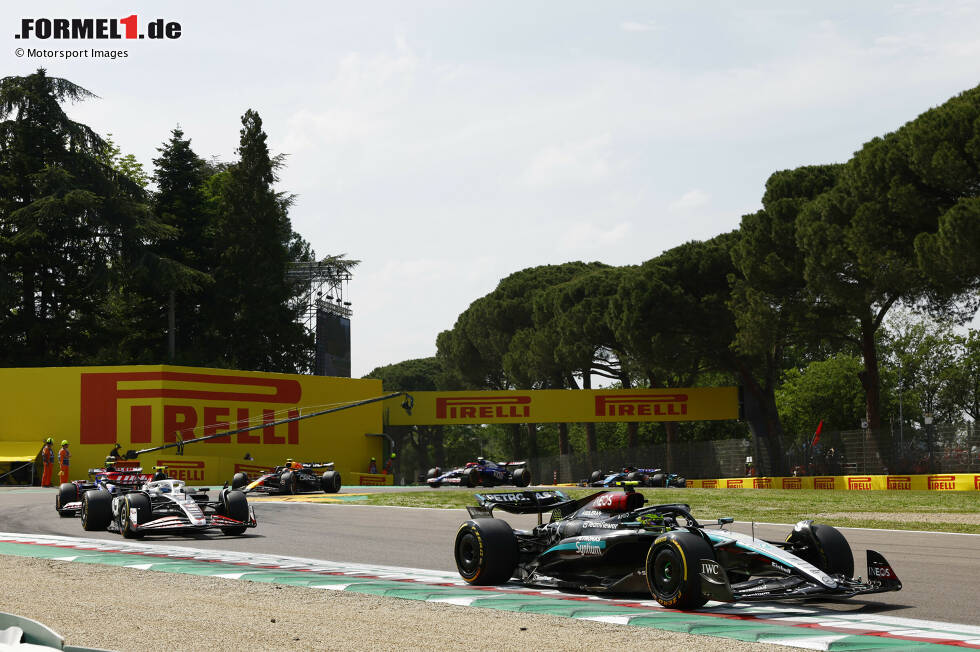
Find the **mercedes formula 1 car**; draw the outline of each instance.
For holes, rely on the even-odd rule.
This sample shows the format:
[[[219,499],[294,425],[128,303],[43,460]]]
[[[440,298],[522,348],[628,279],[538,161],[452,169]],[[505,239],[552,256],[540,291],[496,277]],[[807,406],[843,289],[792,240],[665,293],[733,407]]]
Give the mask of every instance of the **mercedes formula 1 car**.
[[[166,478],[165,467],[153,467],[154,473],[150,474],[144,474],[141,467],[117,469],[107,460],[107,468],[88,469],[88,481],[80,480],[61,484],[56,495],[55,508],[60,517],[74,517],[82,511],[82,497],[86,491],[96,489],[103,490],[114,496],[134,491],[147,482]]]
[[[272,471],[250,481],[247,474],[241,472],[234,475],[231,485],[232,489],[240,489],[246,493],[254,491],[283,494],[294,494],[306,492],[316,492],[337,493],[341,487],[341,474],[333,469],[335,463],[302,463],[287,459],[285,465],[278,466]],[[320,475],[315,472],[320,469],[328,469]]]
[[[465,487],[511,485],[519,487],[527,487],[531,481],[530,473],[526,466],[526,462],[518,462],[496,463],[481,457],[475,462],[469,462],[464,466],[444,473],[438,466],[428,471],[426,481],[430,487],[437,488],[444,484],[459,485]]]
[[[146,533],[200,531],[219,528],[225,535],[239,535],[256,524],[253,510],[248,504],[245,494],[240,491],[224,489],[219,492],[218,501],[209,500],[206,488],[188,488],[182,480],[165,479],[149,481],[131,492],[114,495],[101,488],[88,490],[83,495],[81,512],[83,529],[90,531],[117,531],[127,538],[140,538]]]
[[[588,481],[583,485],[595,487],[613,487],[624,481],[638,482],[641,486],[656,487],[675,487],[682,488],[686,487],[686,479],[674,473],[667,473],[659,468],[641,468],[626,466],[622,470],[606,472],[599,470],[593,471]]]
[[[454,552],[458,570],[466,582],[479,585],[503,584],[514,578],[526,585],[612,594],[649,593],[664,607],[696,610],[710,599],[721,601],[836,599],[903,588],[896,574],[881,554],[867,550],[867,581],[852,578],[855,564],[849,544],[836,528],[807,521],[798,522],[785,541],[768,541],[724,529],[734,519],[720,518],[711,529],[695,521],[687,504],[644,505],[645,497],[628,486],[622,491],[600,492],[575,501],[559,491],[529,491],[477,495],[479,506],[467,508],[471,518],[462,524],[455,537]],[[531,530],[514,530],[504,521],[493,517],[494,508],[517,514],[539,514],[539,524]],[[543,524],[541,514],[551,512],[551,521]]]

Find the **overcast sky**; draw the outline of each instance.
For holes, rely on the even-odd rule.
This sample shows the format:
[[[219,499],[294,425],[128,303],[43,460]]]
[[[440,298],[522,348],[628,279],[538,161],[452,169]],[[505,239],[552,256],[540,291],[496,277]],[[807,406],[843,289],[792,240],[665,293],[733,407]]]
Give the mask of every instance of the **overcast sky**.
[[[344,253],[362,261],[351,284],[353,376],[362,376],[376,366],[435,354],[436,334],[452,327],[458,315],[506,275],[531,266],[581,260],[636,265],[691,239],[705,239],[738,227],[741,215],[758,209],[766,178],[774,171],[803,165],[846,161],[860,146],[980,82],[980,3],[974,1],[918,2],[573,2],[491,1],[483,2],[231,2],[225,1],[9,2],[0,9],[8,45],[3,75],[28,74],[40,66],[101,96],[70,108],[70,116],[106,134],[151,169],[151,158],[178,122],[200,156],[234,161],[241,115],[249,107],[260,112],[273,151],[289,155],[278,187],[297,194],[291,222],[320,255]],[[170,41],[15,40],[23,18],[121,18],[136,13],[141,25],[155,17],[181,23],[182,36]],[[113,60],[16,57],[15,48],[125,49],[129,56]]]

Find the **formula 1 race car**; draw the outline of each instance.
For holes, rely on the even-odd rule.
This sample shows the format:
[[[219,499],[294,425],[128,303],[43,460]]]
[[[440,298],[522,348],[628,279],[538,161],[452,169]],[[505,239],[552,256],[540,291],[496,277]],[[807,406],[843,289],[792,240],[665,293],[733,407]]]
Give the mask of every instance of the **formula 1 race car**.
[[[682,488],[686,487],[686,479],[674,473],[665,473],[661,468],[640,468],[628,466],[619,471],[604,472],[599,470],[593,471],[588,482],[581,484],[594,487],[612,487],[623,481],[637,481],[641,486],[654,487],[673,487]]]
[[[726,517],[710,524],[720,529],[709,529],[695,520],[686,504],[644,505],[645,497],[627,485],[622,492],[600,492],[575,501],[559,491],[530,491],[476,495],[480,506],[467,508],[471,518],[462,524],[455,537],[454,552],[458,570],[466,582],[479,585],[503,584],[514,578],[526,585],[602,593],[649,593],[663,606],[678,609],[697,609],[711,599],[723,602],[761,600],[835,599],[902,589],[901,581],[881,554],[867,550],[867,582],[852,578],[855,564],[849,544],[836,528],[807,521],[798,522],[785,541],[768,541],[723,529],[734,520]],[[517,514],[539,514],[539,524],[531,530],[514,530],[504,521],[493,517],[494,508]],[[541,514],[551,512],[551,521],[543,525]]]
[[[269,493],[292,494],[323,491],[327,493],[337,493],[341,487],[341,474],[333,469],[335,463],[302,463],[287,459],[285,464],[277,467],[272,471],[261,476],[253,481],[249,481],[247,474],[239,472],[234,475],[231,485],[232,489],[240,489],[244,492],[256,491]],[[319,469],[328,469],[319,475],[313,471]]]
[[[485,486],[514,485],[520,487],[527,487],[531,481],[530,473],[526,466],[526,462],[519,462],[495,463],[479,456],[476,462],[469,462],[464,466],[444,473],[438,466],[428,471],[426,481],[430,487],[437,488],[444,484],[452,484],[466,487]]]
[[[113,495],[101,488],[89,490],[83,494],[81,514],[83,529],[90,531],[117,531],[127,538],[140,538],[146,533],[200,531],[219,528],[225,535],[240,535],[248,528],[257,526],[254,513],[242,491],[222,489],[216,501],[209,500],[206,488],[188,488],[182,480],[164,479],[151,481],[128,493]]]
[[[105,491],[112,495],[120,495],[137,489],[146,482],[166,478],[165,467],[153,467],[154,473],[145,475],[140,467],[116,469],[108,459],[106,468],[88,469],[88,481],[80,480],[61,484],[56,496],[55,507],[60,517],[73,517],[80,513],[82,508],[82,497],[87,490],[100,489]]]

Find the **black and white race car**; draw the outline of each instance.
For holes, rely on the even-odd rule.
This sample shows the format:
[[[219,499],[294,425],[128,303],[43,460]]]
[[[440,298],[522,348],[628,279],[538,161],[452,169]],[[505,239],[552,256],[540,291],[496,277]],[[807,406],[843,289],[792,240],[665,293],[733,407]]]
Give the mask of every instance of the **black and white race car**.
[[[646,468],[626,466],[619,471],[604,472],[600,470],[593,471],[588,481],[580,483],[585,486],[600,487],[613,487],[624,481],[637,482],[640,486],[655,487],[673,487],[682,488],[686,487],[686,479],[674,473],[667,473],[659,468]]]
[[[426,482],[430,488],[437,488],[445,484],[466,487],[512,485],[519,487],[527,487],[531,482],[530,471],[526,466],[526,462],[510,462],[498,463],[479,457],[476,462],[470,462],[461,467],[449,471],[443,472],[441,468],[435,467],[429,470],[426,477]]]
[[[166,478],[165,467],[153,467],[153,474],[143,473],[142,467],[114,468],[114,458],[108,458],[105,468],[88,469],[88,479],[60,484],[54,505],[60,517],[74,517],[82,512],[82,498],[86,491],[97,489],[105,490],[112,495],[119,495],[136,490],[147,482]]]
[[[274,468],[271,472],[262,475],[254,480],[249,480],[247,474],[241,472],[234,475],[230,486],[234,489],[240,489],[244,492],[261,492],[283,494],[293,494],[313,492],[337,493],[341,488],[341,474],[334,470],[334,463],[302,463],[287,459],[285,464]]]
[[[207,489],[187,487],[183,480],[165,479],[146,482],[137,490],[115,495],[102,489],[87,490],[83,495],[81,513],[83,529],[91,531],[106,530],[120,532],[125,538],[138,538],[147,533],[195,532],[219,528],[225,535],[238,535],[257,525],[253,510],[248,504],[245,494],[240,491],[222,489],[214,502],[209,499]]]
[[[679,609],[697,609],[710,599],[724,602],[847,598],[864,594],[901,590],[902,584],[882,554],[867,550],[867,582],[853,578],[854,562],[849,544],[836,528],[803,520],[797,524],[785,541],[767,541],[724,529],[733,519],[719,519],[711,530],[696,521],[686,504],[644,506],[645,497],[628,486],[622,491],[600,492],[575,501],[559,491],[531,491],[476,495],[480,506],[467,508],[472,518],[461,525],[455,538],[454,553],[459,573],[467,583],[483,585],[503,584],[514,578],[526,585],[602,593],[650,593],[662,606]],[[539,525],[530,530],[514,530],[504,521],[493,517],[494,508],[518,514],[539,514]],[[544,524],[540,514],[551,512],[551,521]]]

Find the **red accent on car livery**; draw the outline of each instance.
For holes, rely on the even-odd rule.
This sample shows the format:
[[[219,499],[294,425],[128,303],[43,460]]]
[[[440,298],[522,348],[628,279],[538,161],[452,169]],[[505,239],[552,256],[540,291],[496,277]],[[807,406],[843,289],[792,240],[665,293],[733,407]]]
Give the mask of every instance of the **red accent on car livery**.
[[[483,397],[479,396],[457,397],[440,397],[436,399],[436,419],[508,418],[523,418],[530,417],[530,405],[533,397],[526,395],[504,396]]]
[[[655,394],[605,394],[595,396],[595,416],[607,417],[618,416],[682,416],[688,414],[688,395],[675,393]]]

